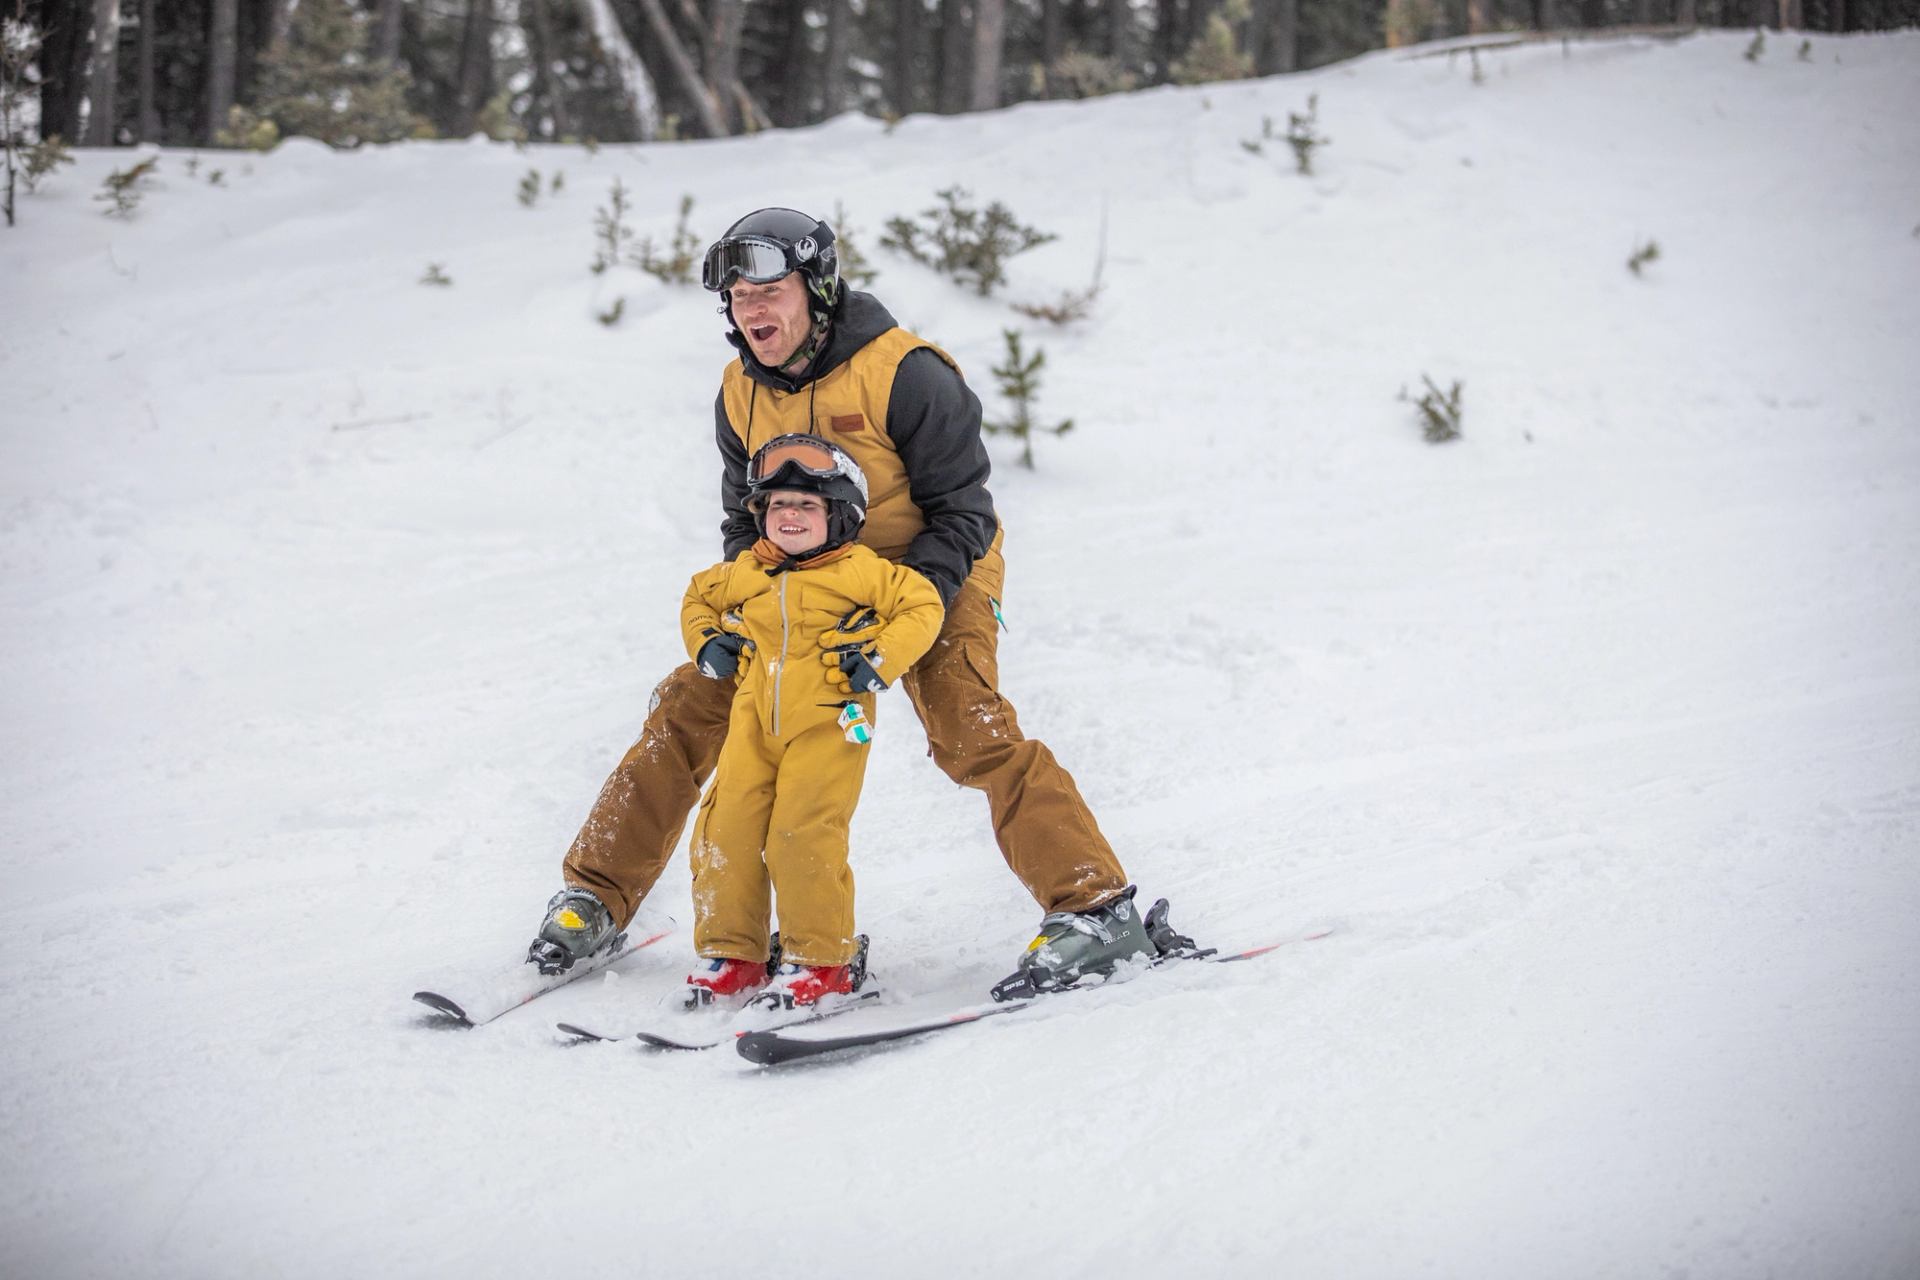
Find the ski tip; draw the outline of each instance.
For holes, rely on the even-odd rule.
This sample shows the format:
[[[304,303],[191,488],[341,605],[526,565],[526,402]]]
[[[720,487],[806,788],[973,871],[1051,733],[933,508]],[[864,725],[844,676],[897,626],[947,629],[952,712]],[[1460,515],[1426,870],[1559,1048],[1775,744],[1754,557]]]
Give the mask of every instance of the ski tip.
[[[579,1043],[594,1042],[603,1042],[611,1038],[564,1021],[556,1024],[556,1030],[568,1037],[571,1041]]]
[[[757,1065],[771,1065],[780,1060],[778,1036],[768,1031],[756,1030],[742,1033],[736,1038],[736,1049],[740,1057]]]
[[[421,991],[413,994],[413,999],[460,1026],[471,1027],[473,1024],[459,1005],[446,997],[432,991]]]

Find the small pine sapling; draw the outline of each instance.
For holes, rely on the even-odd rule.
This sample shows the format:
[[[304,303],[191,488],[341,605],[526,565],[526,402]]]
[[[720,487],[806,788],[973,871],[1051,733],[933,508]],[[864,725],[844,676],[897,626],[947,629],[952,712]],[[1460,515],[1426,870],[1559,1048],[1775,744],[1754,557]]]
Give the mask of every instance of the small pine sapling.
[[[1107,243],[1107,218],[1103,207],[1098,251],[1090,283],[1086,288],[1079,290],[1064,290],[1056,301],[1048,303],[1012,303],[1014,311],[1033,319],[1042,320],[1060,327],[1088,318],[1103,289],[1104,267]]]
[[[1273,140],[1275,136],[1275,125],[1272,116],[1263,116],[1261,132],[1259,138],[1239,140],[1241,147],[1249,153],[1257,156],[1264,155],[1266,142]]]
[[[209,171],[207,178],[208,184],[213,187],[225,187],[225,173],[224,169],[215,168]]]
[[[970,194],[963,188],[956,186],[935,193],[942,204],[923,211],[919,222],[901,216],[890,220],[881,246],[902,252],[986,297],[1005,280],[1005,261],[1018,254],[1053,240],[1057,237],[1020,223],[1008,209],[996,200],[983,211],[965,204]]]
[[[1332,140],[1317,133],[1317,94],[1309,95],[1306,113],[1289,112],[1289,124],[1286,137],[1295,155],[1297,172],[1304,176],[1311,176],[1313,155],[1317,148],[1330,144]]]
[[[112,206],[104,211],[109,216],[129,217],[138,206],[143,193],[138,184],[157,168],[158,156],[151,156],[123,170],[114,171],[103,181],[103,188],[93,199]]]
[[[624,313],[624,296],[616,298],[610,309],[603,312],[596,313],[596,318],[603,326],[611,328],[618,325]]]
[[[442,262],[430,262],[418,283],[428,286],[451,286],[453,282],[452,278],[445,273]]]
[[[1442,392],[1429,376],[1422,374],[1427,390],[1414,402],[1421,416],[1424,438],[1428,443],[1437,444],[1459,439],[1462,434],[1462,383],[1456,379],[1448,392]],[[1412,400],[1403,387],[1399,398],[1403,401]]]
[[[1797,59],[1803,62],[1812,62],[1812,45],[1810,39],[1803,39],[1797,51]]]
[[[1003,330],[1007,351],[1004,363],[991,367],[1001,392],[1012,408],[1012,416],[1008,421],[982,423],[990,434],[1011,434],[1022,443],[1021,465],[1034,470],[1032,435],[1037,430],[1061,436],[1073,428],[1073,420],[1067,419],[1053,425],[1038,424],[1034,419],[1034,401],[1039,391],[1040,373],[1045,364],[1045,351],[1039,348],[1029,357],[1024,355],[1019,330]]]
[[[536,205],[542,190],[542,180],[540,172],[536,169],[529,169],[519,182],[517,192],[517,199],[523,207],[531,208]]]
[[[595,216],[596,252],[591,268],[594,274],[601,274],[620,260],[625,243],[633,238],[634,233],[624,220],[630,207],[623,183],[616,177],[613,182],[607,206],[597,208]]]
[[[1764,32],[1757,30],[1753,39],[1746,48],[1743,54],[1744,59],[1752,63],[1757,63],[1765,51],[1765,41]]]
[[[62,137],[56,134],[48,136],[25,150],[24,157],[25,161],[21,176],[29,193],[34,193],[40,180],[62,165],[69,165],[75,162]]]
[[[29,69],[39,54],[43,38],[38,28],[24,19],[24,7],[16,0],[16,16],[0,20],[0,147],[4,148],[6,179],[4,194],[4,213],[8,227],[15,225],[16,183],[25,166],[21,161],[26,152],[22,116],[27,94],[26,84]],[[27,180],[28,191],[33,190],[33,180]]]
[[[1627,261],[1626,265],[1631,272],[1637,276],[1642,276],[1644,267],[1660,259],[1660,250],[1656,241],[1650,239],[1637,247]]]
[[[549,195],[556,196],[563,191],[565,183],[565,176],[564,171],[556,171],[551,180],[549,188]]]
[[[834,212],[835,248],[842,278],[856,287],[865,288],[877,279],[878,273],[865,253],[859,246],[860,236],[855,233],[840,204],[836,203]]]
[[[635,266],[668,284],[692,284],[694,279],[694,266],[699,259],[700,243],[689,227],[690,213],[695,201],[690,193],[680,199],[678,218],[667,255],[657,255],[651,237],[642,237],[630,259]]]

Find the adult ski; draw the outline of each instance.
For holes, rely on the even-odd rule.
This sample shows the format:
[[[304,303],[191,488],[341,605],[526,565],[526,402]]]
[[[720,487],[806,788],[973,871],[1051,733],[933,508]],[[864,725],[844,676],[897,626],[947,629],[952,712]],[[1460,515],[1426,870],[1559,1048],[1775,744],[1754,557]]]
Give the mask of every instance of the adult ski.
[[[737,1037],[736,1048],[741,1057],[766,1067],[934,1034],[1004,1014],[1018,1012],[1077,990],[1100,989],[1072,987],[1056,992],[998,1003],[983,1003],[888,1028],[837,1035],[813,1035],[796,1026],[747,1031]],[[1293,938],[1233,952],[1211,952],[1169,955],[1154,964],[1155,969],[1177,963],[1229,963],[1250,960],[1270,953],[1291,942],[1315,941],[1327,937],[1333,930],[1323,929]]]
[[[643,922],[637,919],[599,953],[576,962],[567,972],[542,975],[532,964],[524,962],[495,974],[458,976],[431,989],[416,991],[411,998],[433,1010],[451,1024],[469,1028],[484,1025],[548,993],[604,969],[630,954],[659,942],[673,931],[674,921],[665,917],[655,917]]]

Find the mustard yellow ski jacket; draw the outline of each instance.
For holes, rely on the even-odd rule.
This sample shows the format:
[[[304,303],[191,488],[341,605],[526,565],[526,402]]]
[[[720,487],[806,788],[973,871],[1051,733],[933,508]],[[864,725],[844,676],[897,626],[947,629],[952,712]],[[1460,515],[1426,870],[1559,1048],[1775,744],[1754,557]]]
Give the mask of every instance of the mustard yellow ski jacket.
[[[831,647],[858,640],[875,653],[870,659],[882,679],[892,684],[929,650],[944,624],[944,609],[936,587],[920,573],[885,560],[865,546],[855,545],[825,564],[774,571],[751,550],[694,576],[683,599],[681,622],[689,656],[696,658],[715,630],[744,636],[750,643],[741,656],[739,697],[754,700],[764,734],[788,738],[805,729],[836,721],[849,696],[829,680]],[[880,620],[880,628],[856,626],[869,611]]]

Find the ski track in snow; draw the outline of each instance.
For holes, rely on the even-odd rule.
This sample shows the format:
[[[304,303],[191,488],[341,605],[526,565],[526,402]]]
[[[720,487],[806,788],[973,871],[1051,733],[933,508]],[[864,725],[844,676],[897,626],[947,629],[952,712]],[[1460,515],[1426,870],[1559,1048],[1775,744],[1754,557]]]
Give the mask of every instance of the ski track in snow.
[[[1,811],[5,816],[0,1274],[11,1276],[526,1276],[583,1259],[651,1274],[1149,1275],[1910,1277],[1920,1264],[1920,360],[1920,34],[1814,40],[1811,63],[1730,35],[1494,53],[1477,88],[1465,62],[1380,55],[1298,76],[947,119],[859,120],[717,143],[582,150],[439,142],[336,155],[298,139],[267,156],[168,153],[133,221],[102,218],[88,196],[121,157],[83,151],[0,238]],[[899,320],[951,349],[984,393],[1010,323],[1049,352],[1040,412],[1079,423],[1027,473],[994,441],[1010,568],[1001,674],[1026,728],[1061,755],[1143,888],[1204,942],[1242,946],[1333,924],[1335,935],[1243,966],[1185,970],[842,1063],[763,1073],[729,1056],[559,1044],[554,1022],[647,1009],[678,985],[691,952],[683,854],[651,897],[682,933],[475,1033],[438,1032],[406,997],[431,971],[520,955],[571,835],[678,654],[675,615],[686,578],[716,556],[710,405],[725,352],[709,299],[624,269],[589,275],[591,213],[617,174],[637,193],[636,231],[664,237],[686,191],[703,237],[757,204],[846,210]],[[886,697],[854,845],[862,924],[897,1004],[966,1002],[1009,969],[1038,914],[997,858],[982,804],[933,768],[903,697]],[[956,180],[1061,238],[1013,262],[1006,301],[1085,286],[1107,221],[1106,291],[1084,326],[1043,331],[876,248],[880,227]],[[1312,179],[1238,146],[1313,94],[1328,137]],[[1399,388],[1464,381],[1465,439],[1428,449]],[[511,198],[528,167],[567,182],[532,211]],[[1648,238],[1663,254],[1638,280],[1622,264]]]

